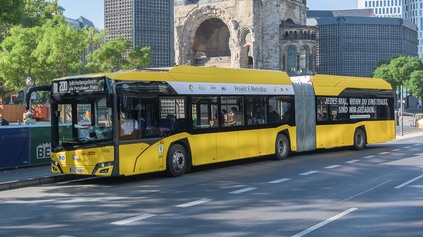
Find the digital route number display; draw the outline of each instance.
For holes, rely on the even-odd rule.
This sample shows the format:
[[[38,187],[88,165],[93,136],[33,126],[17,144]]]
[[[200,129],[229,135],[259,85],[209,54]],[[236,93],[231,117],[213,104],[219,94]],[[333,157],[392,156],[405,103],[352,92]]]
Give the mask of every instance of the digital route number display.
[[[89,79],[72,79],[60,81],[55,81],[53,85],[53,92],[56,93],[69,93],[78,92],[82,93],[89,92],[89,93],[96,92],[104,92],[105,90],[104,82],[104,78],[91,78]]]

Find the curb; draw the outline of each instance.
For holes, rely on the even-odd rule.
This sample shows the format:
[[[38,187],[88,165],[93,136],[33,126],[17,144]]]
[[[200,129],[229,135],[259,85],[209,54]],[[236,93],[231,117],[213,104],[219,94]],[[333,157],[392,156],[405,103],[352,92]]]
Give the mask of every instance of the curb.
[[[21,180],[12,181],[1,183],[0,184],[0,191],[4,191],[6,190],[23,188],[38,185],[51,183],[58,182],[80,179],[82,177],[75,175],[59,175],[55,176],[47,176],[39,178],[32,178]]]

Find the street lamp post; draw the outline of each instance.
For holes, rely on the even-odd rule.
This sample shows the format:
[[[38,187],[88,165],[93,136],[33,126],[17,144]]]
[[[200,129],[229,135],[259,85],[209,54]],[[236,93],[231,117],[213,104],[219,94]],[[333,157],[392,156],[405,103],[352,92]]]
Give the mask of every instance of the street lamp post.
[[[401,102],[400,106],[401,116],[400,133],[402,137],[403,135],[403,128],[404,116],[403,95],[403,86],[401,83],[400,90],[400,104]]]

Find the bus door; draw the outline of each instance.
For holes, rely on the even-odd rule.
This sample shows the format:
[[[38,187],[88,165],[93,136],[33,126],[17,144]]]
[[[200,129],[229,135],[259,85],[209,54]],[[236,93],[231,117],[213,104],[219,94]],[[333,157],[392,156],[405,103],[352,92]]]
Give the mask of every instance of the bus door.
[[[191,107],[192,131],[193,135],[190,139],[190,143],[192,154],[192,161],[193,165],[199,165],[203,164],[214,163],[218,161],[217,156],[217,146],[216,135],[218,131],[220,125],[218,106],[218,97],[192,97]]]
[[[312,150],[316,150],[316,122],[315,99],[315,95],[313,87],[311,83],[297,81],[293,81],[293,85],[295,93],[295,118],[296,128],[297,150],[298,152]]]

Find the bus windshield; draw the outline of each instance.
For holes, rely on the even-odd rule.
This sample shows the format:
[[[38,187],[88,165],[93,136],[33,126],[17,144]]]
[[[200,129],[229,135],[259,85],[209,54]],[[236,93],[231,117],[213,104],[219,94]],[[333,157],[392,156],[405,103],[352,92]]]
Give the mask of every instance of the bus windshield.
[[[103,95],[98,95],[94,97],[90,96],[85,99],[75,101],[71,103],[58,103],[58,110],[60,111],[58,136],[60,146],[65,147],[84,144],[95,143],[102,141],[112,141],[112,108],[108,105],[106,95]]]

